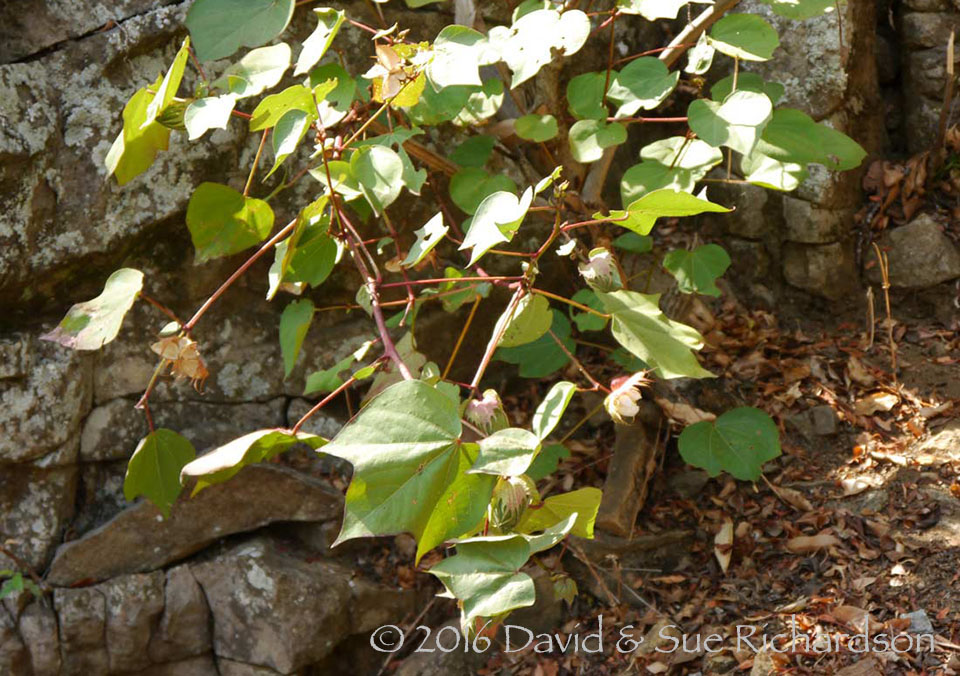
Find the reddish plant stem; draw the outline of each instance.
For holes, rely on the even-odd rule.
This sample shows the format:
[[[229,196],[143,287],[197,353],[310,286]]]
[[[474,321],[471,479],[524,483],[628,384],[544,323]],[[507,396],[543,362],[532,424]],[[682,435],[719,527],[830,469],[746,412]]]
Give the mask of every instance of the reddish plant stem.
[[[243,192],[244,197],[248,196],[256,170],[260,160],[266,141],[269,131],[269,127],[263,131],[246,183]]]
[[[493,254],[516,257],[523,257],[528,258],[534,255],[533,253],[516,252],[494,249],[489,249],[488,252]],[[460,240],[447,233],[445,238],[458,245],[462,245],[462,240]]]
[[[400,271],[404,281],[400,284],[406,288],[408,302],[405,308],[403,316],[400,323],[401,327],[405,324],[407,317],[415,302],[415,298],[408,273],[406,267],[400,265]],[[382,216],[385,223],[393,239],[398,262],[404,260],[404,256],[400,246],[399,234],[389,218],[385,209]],[[365,242],[361,242],[362,246],[366,246]]]
[[[655,123],[684,123],[688,122],[688,117],[684,116],[679,117],[663,117],[659,118],[647,117],[619,118],[611,117],[606,118],[608,122],[616,122],[628,124],[640,123],[644,124]]]
[[[346,21],[355,27],[368,32],[374,34],[378,33],[379,31],[361,22],[351,19],[347,17]]]
[[[155,307],[161,312],[179,325],[183,325],[181,321],[174,312],[160,302],[141,292],[139,295],[140,298]]]
[[[388,283],[378,285],[381,289],[413,285],[439,284],[449,282],[482,282],[505,281],[518,281],[524,277],[520,276],[487,276],[483,276],[448,278],[442,278],[422,279],[399,282]]]
[[[231,110],[231,115],[232,115],[248,120],[252,119],[252,114],[245,113],[241,111]]]
[[[298,433],[302,426],[316,413],[334,398],[349,387],[356,380],[356,376],[352,376],[327,396],[319,402],[300,418],[291,430],[293,434]]]
[[[519,286],[513,295],[504,313],[508,318],[506,321],[498,322],[486,348],[480,364],[470,384],[472,390],[477,391],[479,383],[492,358],[493,355],[509,323],[509,319],[516,310],[518,303],[526,292],[523,286]]]
[[[577,368],[589,381],[593,385],[594,389],[598,389],[606,393],[610,394],[610,389],[601,384],[570,351],[553,331],[548,329],[550,335],[560,348]]]
[[[610,319],[611,315],[600,312],[590,307],[559,295],[536,288],[529,288],[530,292],[538,294],[559,301],[577,308],[585,312],[608,319]]]
[[[618,65],[624,63],[640,58],[664,52],[669,49],[680,48],[688,48],[696,46],[696,43],[691,43],[687,44],[681,44],[657,48],[649,50],[625,57],[616,61],[614,65]]]
[[[196,69],[202,80],[206,83],[208,80],[207,76],[202,66],[197,58],[194,50],[192,46],[188,47],[188,52],[191,58],[192,62]]]
[[[609,43],[608,58],[603,95],[604,98],[609,88],[611,73],[614,63],[615,29],[615,22],[619,13],[615,8],[610,18],[610,36]]]
[[[187,323],[183,325],[184,333],[189,334],[199,320],[231,285],[249,269],[257,260],[274,247],[274,245],[286,236],[295,228],[298,219],[293,219],[264,244],[233,273],[204,303]]]

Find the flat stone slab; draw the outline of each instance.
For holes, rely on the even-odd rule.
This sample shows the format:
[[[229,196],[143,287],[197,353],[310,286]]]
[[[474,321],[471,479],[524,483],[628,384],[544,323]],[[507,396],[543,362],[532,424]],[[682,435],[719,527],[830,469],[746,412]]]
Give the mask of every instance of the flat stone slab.
[[[324,521],[340,517],[342,510],[343,495],[321,481],[286,468],[268,465],[254,465],[246,468],[228,482],[209,487],[192,499],[184,496],[174,505],[169,519],[164,520],[155,506],[146,501],[139,502],[79,539],[63,545],[58,549],[47,576],[47,581],[55,587],[101,581],[118,575],[152,571],[197,552],[215,540],[231,534],[253,530],[277,521]]]

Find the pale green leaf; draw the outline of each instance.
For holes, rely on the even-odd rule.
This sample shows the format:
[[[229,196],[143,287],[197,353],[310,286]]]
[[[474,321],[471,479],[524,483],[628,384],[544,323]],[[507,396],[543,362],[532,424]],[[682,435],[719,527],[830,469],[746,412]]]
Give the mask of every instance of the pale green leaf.
[[[249,122],[251,131],[256,131],[275,126],[284,115],[291,110],[299,110],[316,118],[316,106],[312,90],[304,85],[294,85],[278,93],[263,98],[254,110]]]
[[[285,377],[289,377],[292,371],[313,318],[315,309],[313,302],[309,299],[301,299],[292,302],[286,306],[281,316],[279,329],[281,350],[283,358]]]
[[[610,100],[619,105],[615,117],[620,118],[632,116],[641,109],[650,110],[660,105],[675,88],[679,78],[679,71],[671,73],[663,62],[654,57],[640,57],[632,61],[611,79],[607,95]]]
[[[553,115],[542,115],[530,114],[518,118],[515,123],[515,129],[516,133],[520,138],[537,142],[543,142],[554,138],[558,133],[558,127],[557,122]]]
[[[741,159],[741,167],[746,181],[765,188],[783,191],[791,191],[797,188],[808,175],[807,171],[803,165],[797,163],[778,161],[755,150],[751,154]]]
[[[570,452],[566,447],[560,444],[553,444],[543,447],[527,470],[526,475],[535,481],[539,481],[557,470],[560,460],[564,458],[570,457]]]
[[[602,490],[592,487],[588,487],[570,492],[548,497],[540,505],[531,505],[524,514],[516,528],[519,533],[529,533],[544,530],[566,521],[573,515],[577,516],[570,533],[578,537],[593,538],[595,521],[602,497]]]
[[[484,59],[484,54],[488,49],[486,36],[471,28],[455,24],[444,27],[437,36],[434,42],[433,58],[427,65],[426,74],[437,89],[457,85],[483,85],[479,73],[479,67]]]
[[[573,526],[575,519],[573,517],[538,536],[513,535],[478,537],[456,541],[457,555],[444,559],[428,571],[439,579],[450,594],[461,602],[461,627],[464,631],[473,626],[477,618],[490,618],[500,616],[512,610],[533,605],[537,594],[532,578],[520,570],[534,553],[548,549],[563,539]]]
[[[713,477],[724,471],[741,480],[755,481],[760,478],[762,464],[781,455],[778,427],[768,414],[758,409],[749,407],[742,407],[728,411],[713,421],[703,421],[685,428],[678,441],[680,454],[687,463],[706,470]]]
[[[499,348],[495,353],[495,359],[519,366],[519,376],[526,378],[541,378],[548,377],[568,364],[570,359],[548,332],[535,341],[514,348]],[[576,345],[571,338],[572,329],[569,320],[559,311],[554,309],[550,332],[558,338],[570,354],[576,350]]]
[[[472,249],[468,267],[473,265],[488,251],[499,243],[511,241],[523,221],[532,202],[533,196],[532,188],[528,188],[519,199],[510,192],[497,192],[487,196],[479,205],[459,250]]]
[[[117,336],[124,317],[140,294],[143,283],[143,272],[130,268],[122,268],[110,274],[100,295],[90,300],[73,305],[58,325],[52,331],[43,335],[42,339],[58,343],[66,347],[78,350],[95,350],[112,341]]]
[[[497,52],[513,73],[510,87],[514,88],[536,75],[541,68],[553,60],[552,49],[560,50],[568,56],[580,50],[589,35],[591,29],[589,17],[581,10],[569,10],[561,14],[553,9],[540,9],[521,15],[511,27],[497,26],[491,28],[488,35],[493,50]]]
[[[351,172],[358,182],[360,190],[374,211],[378,215],[398,197],[403,185],[403,163],[398,154],[389,147],[374,145],[358,148],[352,155],[350,161]]]
[[[364,196],[358,180],[354,173],[350,162],[338,160],[322,163],[317,167],[309,170],[310,175],[348,201]]]
[[[467,167],[457,172],[450,180],[449,188],[451,199],[462,210],[471,215],[475,214],[480,204],[489,196],[498,192],[516,192],[516,185],[508,176],[499,173],[492,176],[480,167]]]
[[[599,160],[606,148],[622,144],[627,140],[626,127],[616,122],[608,123],[598,120],[579,120],[569,130],[569,142],[573,158],[579,162],[588,163]]]
[[[213,86],[224,89],[238,98],[255,96],[277,84],[290,65],[291,49],[285,42],[280,44],[255,49],[246,54],[240,61],[228,67],[222,76],[213,82]]]
[[[661,217],[685,217],[707,212],[724,213],[732,210],[686,192],[662,189],[648,193],[631,203],[626,211],[614,211],[607,217],[619,225],[642,235],[648,235],[657,219]],[[595,218],[602,218],[601,214],[595,214]]]
[[[547,438],[559,422],[577,389],[575,385],[567,381],[560,381],[552,386],[550,390],[538,406],[532,420],[532,429],[535,435],[542,440]]]
[[[836,7],[836,0],[760,0],[769,5],[776,14],[795,20],[803,20],[819,16],[835,11]]]
[[[749,154],[755,146],[764,127],[771,120],[773,109],[771,101],[765,94],[742,90],[737,90],[726,97],[722,103],[703,99],[693,100],[688,109],[688,124],[700,139],[714,147],[725,146],[743,154]]]
[[[691,251],[680,249],[671,251],[664,257],[663,266],[677,279],[679,290],[684,293],[698,293],[716,297],[720,296],[720,291],[715,284],[715,280],[722,276],[731,263],[730,257],[723,248],[715,244],[704,244]]]
[[[237,474],[244,466],[267,461],[287,450],[296,443],[304,443],[317,450],[327,442],[322,437],[301,432],[294,434],[286,430],[274,429],[264,429],[247,434],[219,447],[188,463],[180,470],[179,477],[180,484],[184,486],[192,479],[198,480],[191,495],[192,497],[208,486],[225,482]]]
[[[421,228],[415,232],[417,239],[402,264],[403,267],[412,267],[418,265],[443,238],[449,229],[443,222],[443,213],[438,213]]]
[[[345,13],[341,10],[336,10],[329,8],[313,8],[318,20],[318,26],[303,43],[303,47],[296,64],[294,75],[300,75],[309,71],[323,56],[331,45],[345,19]]]
[[[192,443],[172,430],[159,428],[141,440],[129,461],[125,475],[123,489],[126,500],[130,501],[141,495],[150,500],[161,512],[165,518],[169,517],[171,507],[181,492],[180,470],[197,456]]]
[[[608,116],[608,112],[603,103],[606,80],[605,73],[597,72],[590,72],[576,76],[569,81],[566,90],[566,95],[570,112],[579,119],[603,120]]]
[[[275,172],[290,154],[294,152],[310,127],[312,120],[307,114],[300,110],[290,110],[279,120],[271,136],[271,141],[275,158],[273,166],[264,180]]]
[[[147,109],[145,119],[140,127],[145,127],[156,120],[158,116],[173,100],[181,83],[189,53],[189,47],[190,41],[188,36],[183,42],[169,70],[168,70]]]
[[[680,9],[688,4],[688,0],[617,0],[617,7],[622,14],[641,15],[649,21],[654,21],[660,19],[676,19]]]
[[[703,337],[693,328],[667,318],[658,307],[659,294],[650,295],[624,290],[611,293],[598,293],[612,319],[612,332],[617,342],[649,365],[664,379],[687,377],[697,378],[712,377],[711,373],[702,368],[694,355],[694,351],[703,348]]]
[[[496,140],[492,135],[482,135],[471,136],[453,150],[449,155],[449,159],[464,168],[480,168],[484,166],[492,153]]]
[[[184,124],[190,140],[194,140],[200,137],[207,131],[211,129],[226,129],[236,102],[236,97],[230,94],[219,96],[205,97],[193,101],[187,108],[184,115]]]
[[[494,332],[500,331],[501,325],[506,325],[498,346],[507,347],[513,347],[531,342],[538,339],[548,331],[552,322],[552,315],[548,301],[544,296],[537,294],[527,294],[520,299],[512,313],[505,312],[501,315]]]
[[[325,128],[330,129],[340,122],[348,113],[357,91],[357,82],[339,63],[328,63],[313,69],[310,74],[310,86],[315,88],[319,85],[334,79],[336,86],[321,99],[317,96],[318,101],[317,106],[321,122]]]
[[[862,147],[846,135],[821,123],[817,123],[804,113],[796,109],[782,108],[775,111],[771,120],[767,125],[756,149],[763,154],[778,161],[805,165],[809,163],[818,163],[834,170],[847,170],[859,166],[866,154]]]
[[[497,78],[492,78],[485,81],[481,87],[469,87],[470,92],[462,108],[453,119],[453,123],[460,126],[477,126],[482,124],[497,113],[501,106],[505,95],[503,82]]]
[[[340,375],[365,357],[374,341],[366,341],[355,351],[328,369],[314,372],[307,377],[304,391],[305,395],[320,393],[331,392],[341,386],[344,381]],[[366,368],[359,370],[353,374],[358,380],[373,374],[372,369],[367,375],[361,375],[360,371],[365,370]]]
[[[770,59],[779,44],[779,38],[774,28],[763,18],[754,14],[727,14],[712,27],[709,33],[710,42],[716,50],[729,56],[751,61],[765,61]]]
[[[196,251],[197,262],[201,263],[210,259],[234,254],[262,242],[269,234],[273,226],[274,214],[268,203],[261,200],[247,197],[227,186],[213,183],[204,182],[194,192],[187,206],[186,222]]]
[[[658,190],[668,188],[678,191],[693,192],[696,182],[705,177],[711,168],[721,163],[723,158],[721,151],[698,139],[690,140],[680,136],[676,136],[660,140],[645,146],[641,151],[642,162],[628,169],[621,178],[621,190],[622,204],[629,205],[646,194]]]
[[[716,51],[709,41],[706,34],[702,33],[695,46],[687,52],[687,64],[683,71],[695,75],[703,75],[710,69]],[[714,95],[714,98],[722,100],[722,97]]]
[[[241,47],[257,47],[266,43],[282,32],[286,27],[293,13],[294,0],[195,0],[186,15],[185,23],[191,34],[198,57],[201,61],[210,61],[229,57]]]
[[[158,152],[168,148],[170,129],[154,121],[145,125],[147,109],[155,97],[147,88],[142,88],[135,93],[124,107],[123,114],[123,128],[111,146],[104,160],[108,172],[116,177],[118,184],[123,185],[148,169],[153,162]],[[155,91],[160,83],[159,79],[149,88]]]
[[[517,476],[525,473],[540,448],[540,440],[529,431],[518,428],[507,428],[495,432],[491,435],[479,441],[479,454],[470,472],[506,476]]]
[[[767,82],[758,74],[746,71],[742,71],[737,74],[736,81],[737,91],[750,91],[767,95],[773,104],[777,103],[784,93],[785,89],[782,84],[775,82]],[[733,92],[734,75],[730,75],[720,80],[710,88],[711,98],[716,101],[722,101]]]
[[[477,448],[459,443],[461,428],[458,407],[450,398],[423,381],[410,380],[396,383],[371,400],[351,422],[324,449],[325,453],[348,460],[354,467],[353,478],[347,491],[343,523],[337,543],[358,537],[409,532],[418,540],[417,561],[426,552],[447,539],[471,530],[481,522],[496,479],[492,476],[466,473],[476,458]]]

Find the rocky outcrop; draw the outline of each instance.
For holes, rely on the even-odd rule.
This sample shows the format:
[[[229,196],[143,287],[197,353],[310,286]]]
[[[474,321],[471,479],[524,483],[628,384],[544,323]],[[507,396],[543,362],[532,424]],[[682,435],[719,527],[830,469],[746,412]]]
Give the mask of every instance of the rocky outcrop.
[[[944,282],[960,278],[960,248],[944,234],[942,227],[930,215],[921,215],[906,225],[888,230],[881,238],[879,244],[888,257],[890,285],[896,288],[916,289],[929,287]],[[880,283],[882,279],[875,252],[871,250],[868,260],[868,278],[874,283]]]
[[[100,581],[121,574],[154,570],[193,554],[218,539],[234,533],[246,532],[277,521],[323,521],[338,518],[342,507],[342,494],[324,483],[285,468],[263,465],[255,465],[244,469],[229,482],[209,487],[190,500],[185,496],[172,508],[170,519],[163,519],[156,507],[144,501],[127,509],[102,526],[60,548],[49,568],[47,579],[53,585],[69,585],[82,581]]]

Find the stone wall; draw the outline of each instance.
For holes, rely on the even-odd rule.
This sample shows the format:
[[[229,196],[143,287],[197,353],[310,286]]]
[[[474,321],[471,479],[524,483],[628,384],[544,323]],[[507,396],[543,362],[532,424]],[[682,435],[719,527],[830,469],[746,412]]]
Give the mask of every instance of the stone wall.
[[[128,504],[122,496],[123,469],[145,427],[133,405],[150,378],[156,359],[147,346],[166,319],[147,305],[136,306],[117,340],[99,353],[75,353],[40,340],[72,302],[97,295],[108,272],[126,264],[146,271],[148,293],[188,316],[243,257],[194,265],[182,214],[193,187],[208,177],[240,188],[256,147],[237,125],[189,146],[179,134],[147,173],[122,189],[108,181],[101,161],[118,130],[119,112],[130,93],[168,65],[180,40],[188,0],[98,0],[84,3],[14,0],[0,6],[0,539],[0,568],[28,568],[43,576],[54,592],[39,601],[24,593],[0,605],[0,674],[286,674],[333,662],[342,641],[388,620],[399,620],[421,601],[416,592],[373,582],[363,576],[363,549],[336,556],[326,548],[338,525],[342,485],[335,471],[306,454],[292,454],[287,467],[260,466],[178,505],[167,522],[147,503]],[[836,14],[802,24],[779,21],[783,45],[775,64],[759,70],[789,85],[789,103],[853,135],[874,153],[885,149],[885,132],[904,135],[910,149],[922,148],[936,122],[946,26],[957,19],[955,7],[933,0],[910,0],[896,17],[896,40],[875,41],[877,23],[887,19],[869,0],[851,0],[844,7],[842,45]],[[184,383],[162,382],[153,399],[157,424],[180,431],[202,451],[250,430],[294,422],[310,404],[301,397],[305,373],[329,366],[353,350],[370,332],[366,316],[319,315],[295,372],[285,380],[276,334],[280,305],[264,302],[265,262],[206,316],[196,332],[213,373],[202,396]],[[740,210],[723,223],[725,244],[745,273],[772,287],[778,280],[832,298],[856,284],[850,224],[860,202],[858,173],[839,176],[817,171],[796,194],[784,196],[749,187],[727,189]],[[403,18],[390,4],[387,23],[400,19],[421,40],[434,36],[446,18],[431,8]],[[351,300],[347,280],[333,278],[323,288],[330,303]],[[335,434],[341,420],[336,409],[307,428],[325,435]],[[359,67],[367,62],[365,48],[344,51]],[[292,216],[292,206],[278,203],[278,221]],[[900,111],[907,125],[890,124],[888,111]],[[369,6],[358,1],[350,11],[368,17]],[[305,19],[290,32],[304,36]],[[592,66],[578,58],[578,71]]]

